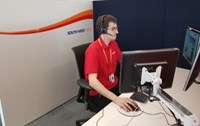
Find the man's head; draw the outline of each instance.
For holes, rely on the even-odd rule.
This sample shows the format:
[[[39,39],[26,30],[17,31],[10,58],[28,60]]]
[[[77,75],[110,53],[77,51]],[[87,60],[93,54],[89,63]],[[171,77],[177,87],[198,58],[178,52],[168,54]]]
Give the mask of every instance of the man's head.
[[[100,35],[103,34],[107,34],[111,36],[116,36],[118,34],[117,19],[111,15],[103,15],[99,17],[98,18],[96,22],[96,29]]]

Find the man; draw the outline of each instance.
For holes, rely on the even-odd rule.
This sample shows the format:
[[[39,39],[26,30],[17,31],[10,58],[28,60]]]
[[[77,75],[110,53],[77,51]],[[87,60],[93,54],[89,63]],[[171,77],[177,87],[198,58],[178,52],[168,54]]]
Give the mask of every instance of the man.
[[[117,34],[119,33],[117,25],[117,19],[111,15],[102,15],[97,19],[96,24],[96,30],[97,30],[99,34],[99,38],[95,41],[90,44],[86,51],[85,56],[85,67],[84,65],[85,78],[89,81],[89,85],[95,90],[91,91],[90,90],[89,106],[90,102],[95,103],[95,106],[90,106],[95,112],[97,112],[104,108],[104,107],[112,101],[121,107],[126,111],[130,111],[134,110],[130,106],[138,107],[137,105],[132,99],[128,98],[122,98],[117,96],[119,95],[118,88],[118,78],[115,74],[116,69],[117,65],[117,62],[120,62],[121,58],[121,52],[115,40],[116,40]]]

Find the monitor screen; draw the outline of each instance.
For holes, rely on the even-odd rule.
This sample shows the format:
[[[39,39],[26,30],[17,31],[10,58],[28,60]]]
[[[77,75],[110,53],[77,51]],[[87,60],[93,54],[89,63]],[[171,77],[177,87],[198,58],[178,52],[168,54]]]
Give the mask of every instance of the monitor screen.
[[[162,84],[161,85],[162,88],[170,88],[172,85],[175,70],[179,53],[179,49],[177,48],[170,48],[166,49],[161,49],[147,50],[127,51],[122,52],[122,60],[120,68],[120,70],[119,89],[120,93],[132,92],[137,91],[138,86],[140,86],[141,76],[141,71],[142,67],[146,67],[149,72],[155,72],[156,68],[159,66],[163,67],[162,68],[161,73]]]
[[[184,86],[184,91],[187,91],[192,84],[195,83],[200,83],[198,79],[198,81],[196,80],[198,76],[200,76],[199,72],[200,74],[200,55],[199,57],[200,53],[200,49],[198,49],[198,51],[194,61],[191,69],[189,73],[188,77]]]
[[[184,58],[192,65],[194,61],[196,54],[197,53],[200,42],[200,31],[197,30],[193,28],[189,27],[187,27],[185,37],[184,45],[183,49],[183,53],[182,53]]]

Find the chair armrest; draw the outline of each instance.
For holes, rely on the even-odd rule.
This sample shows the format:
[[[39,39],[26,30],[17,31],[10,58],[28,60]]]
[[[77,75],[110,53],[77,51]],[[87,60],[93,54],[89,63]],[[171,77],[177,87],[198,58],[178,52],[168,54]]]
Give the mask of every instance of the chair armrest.
[[[78,78],[77,83],[80,87],[88,90],[92,90],[92,88],[93,87],[89,86],[89,82],[87,80],[83,79],[79,79]]]

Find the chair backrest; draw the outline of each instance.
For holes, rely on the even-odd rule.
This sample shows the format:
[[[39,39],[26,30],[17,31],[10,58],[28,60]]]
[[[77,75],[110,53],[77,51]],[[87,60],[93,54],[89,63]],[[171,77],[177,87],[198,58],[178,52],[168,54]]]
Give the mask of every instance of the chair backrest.
[[[90,43],[84,43],[86,44],[79,45],[72,48],[73,52],[74,52],[77,65],[80,79],[84,79],[84,64],[85,56],[85,52]]]
[[[85,52],[90,43],[84,43],[86,44],[77,45],[79,46],[72,47],[72,51],[74,52],[75,56],[75,58],[78,70],[79,75],[79,79],[77,80],[77,84],[80,86],[77,97],[77,102],[82,103],[86,103],[86,109],[90,109],[88,107],[87,100],[88,102],[89,89],[84,87],[89,87],[89,85],[88,81],[86,82],[83,81],[85,77],[84,76],[84,64],[85,56]]]

